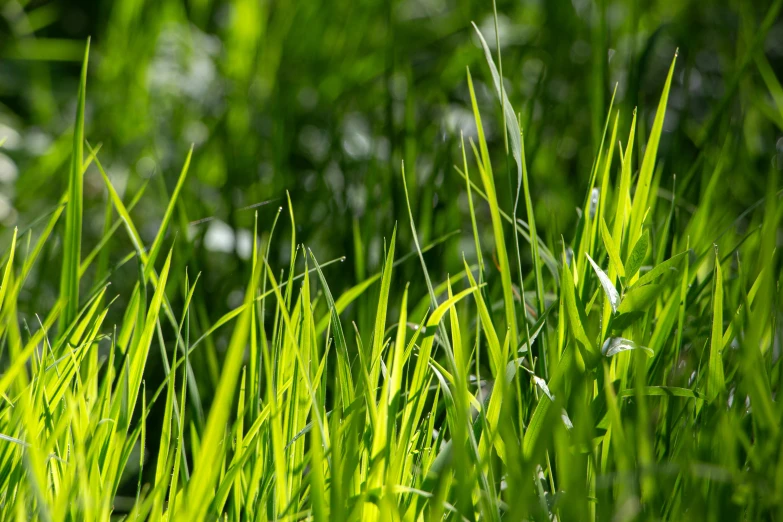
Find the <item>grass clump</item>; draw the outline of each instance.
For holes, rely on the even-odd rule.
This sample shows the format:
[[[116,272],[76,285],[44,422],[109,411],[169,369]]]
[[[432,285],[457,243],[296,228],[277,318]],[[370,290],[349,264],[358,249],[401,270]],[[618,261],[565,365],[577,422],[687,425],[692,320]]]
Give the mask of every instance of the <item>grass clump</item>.
[[[179,199],[194,151],[188,154],[153,241],[146,246],[131,216],[136,197],[126,206],[83,133],[87,54],[81,79],[68,187],[56,209],[5,247],[0,295],[0,519],[5,520],[550,520],[772,520],[783,516],[783,474],[778,333],[780,264],[776,252],[779,216],[776,170],[769,170],[767,197],[728,223],[714,195],[722,170],[721,155],[708,169],[696,208],[691,214],[658,195],[675,177],[656,161],[676,59],[671,62],[651,129],[633,119],[629,128],[621,128],[619,111],[610,106],[577,225],[565,236],[544,240],[536,226],[522,130],[486,42],[479,32],[506,129],[514,207],[500,208],[501,161],[490,156],[470,72],[466,76],[478,138],[464,143],[452,183],[465,183],[476,257],[445,279],[429,273],[408,195],[417,191],[401,169],[414,248],[399,243],[396,229],[386,231],[382,270],[340,294],[329,287],[329,265],[299,242],[290,198],[273,217],[267,234],[257,214],[242,303],[216,321],[206,319],[198,295],[199,279],[177,260],[189,250],[187,211]],[[18,310],[19,296],[44,247],[59,240],[63,254],[60,293],[49,310]],[[108,198],[104,236],[93,253],[82,259],[82,182],[86,168],[99,170]],[[395,269],[417,256],[428,293],[414,297]],[[367,329],[343,321],[345,309],[359,303],[374,320]],[[203,350],[212,355],[213,377],[196,373],[191,361]],[[268,253],[282,244],[291,251],[288,268],[271,267]],[[115,298],[109,283],[131,273],[131,292]],[[113,235],[126,234],[134,249],[115,253]],[[284,211],[291,237],[282,241],[273,233]],[[481,208],[488,209],[492,237],[480,232]],[[159,357],[163,375],[150,375],[149,359]],[[229,332],[221,350],[211,343],[221,332]]]

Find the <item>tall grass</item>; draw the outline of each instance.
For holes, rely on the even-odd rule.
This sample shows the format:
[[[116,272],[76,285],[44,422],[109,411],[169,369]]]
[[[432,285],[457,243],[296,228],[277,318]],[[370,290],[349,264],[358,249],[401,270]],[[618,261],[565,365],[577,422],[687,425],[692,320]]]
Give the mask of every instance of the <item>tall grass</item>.
[[[329,271],[338,266],[298,243],[290,198],[268,225],[257,216],[246,288],[240,305],[216,321],[206,322],[197,293],[199,278],[176,261],[187,245],[187,211],[178,198],[188,175],[189,153],[153,242],[145,246],[131,215],[136,199],[125,205],[101,164],[99,149],[84,142],[85,54],[67,192],[58,208],[5,247],[0,295],[0,520],[444,520],[773,520],[783,518],[782,409],[776,395],[781,383],[777,241],[780,215],[776,169],[769,169],[767,196],[728,225],[714,194],[722,173],[720,160],[712,168],[693,214],[659,197],[659,188],[674,182],[674,175],[656,161],[676,59],[664,79],[652,129],[609,108],[576,227],[566,236],[544,239],[536,228],[522,129],[484,38],[479,34],[506,127],[515,197],[513,209],[500,208],[501,166],[489,153],[470,70],[466,76],[478,138],[465,144],[451,183],[465,184],[477,258],[441,281],[428,270],[409,198],[408,217],[415,245],[398,244],[396,229],[385,231],[382,270],[341,293],[329,287]],[[54,306],[47,310],[18,311],[19,296],[45,245],[62,244],[62,285]],[[99,170],[109,198],[104,237],[94,254],[81,259],[82,176],[87,167]],[[209,346],[216,382],[213,395],[203,397],[190,359]],[[412,296],[394,268],[418,257],[428,294]],[[109,284],[126,263],[137,267],[132,293],[117,300]],[[340,318],[354,304],[375,319],[366,331]],[[270,248],[290,248],[289,267],[269,266]],[[112,235],[126,234],[135,248],[130,252],[113,252]],[[291,238],[279,239],[273,232],[283,211],[290,222]],[[481,235],[479,208],[489,209],[492,237]],[[160,356],[165,375],[156,378],[148,372],[148,358]],[[217,330],[231,332],[222,352],[210,344]],[[399,168],[407,199],[420,191]],[[119,262],[96,270],[95,263],[110,252]],[[118,324],[106,323],[111,308],[124,305]],[[150,425],[152,411],[162,411],[161,422]]]

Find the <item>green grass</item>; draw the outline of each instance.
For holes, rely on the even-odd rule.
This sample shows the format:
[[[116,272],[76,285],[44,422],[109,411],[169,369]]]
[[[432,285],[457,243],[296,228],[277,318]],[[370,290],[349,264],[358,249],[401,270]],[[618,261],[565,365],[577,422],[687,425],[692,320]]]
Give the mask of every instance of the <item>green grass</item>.
[[[455,274],[429,270],[425,253],[453,236],[422,240],[415,203],[430,193],[399,165],[407,212],[394,227],[375,231],[383,249],[378,271],[342,292],[328,284],[333,273],[345,269],[344,258],[318,262],[319,253],[298,242],[294,205],[290,195],[271,219],[257,211],[241,302],[221,317],[211,318],[200,275],[187,267],[194,244],[185,197],[190,163],[211,152],[191,148],[161,217],[153,241],[143,241],[135,197],[121,198],[101,162],[101,151],[84,140],[87,51],[81,75],[66,190],[58,206],[3,246],[0,318],[0,520],[442,520],[778,520],[783,518],[783,409],[777,395],[781,387],[779,257],[776,250],[782,211],[776,168],[765,170],[766,196],[740,214],[727,216],[718,191],[730,142],[702,158],[703,172],[691,211],[678,205],[676,187],[668,201],[659,195],[676,178],[657,156],[678,56],[658,83],[659,101],[650,127],[610,103],[590,168],[583,164],[584,204],[573,227],[563,231],[536,226],[536,179],[529,177],[521,115],[513,107],[485,39],[478,33],[490,71],[468,71],[464,81],[477,130],[446,182],[466,195],[476,262],[464,254],[449,265],[461,267]],[[93,251],[82,260],[83,180],[86,169],[97,169],[107,197],[103,232]],[[473,77],[489,77],[505,130],[506,155],[491,155]],[[60,290],[48,308],[21,310],[31,270],[42,265],[62,267]],[[760,57],[758,68],[776,100],[781,87]],[[288,266],[274,266],[270,252],[289,251]],[[709,119],[699,136],[716,140],[714,125]],[[290,237],[274,235],[281,213]],[[412,245],[398,240],[398,229],[411,229]],[[41,253],[54,248],[63,253],[53,259]],[[365,320],[346,320],[349,308]],[[239,31],[232,45],[246,45]],[[247,63],[233,63],[237,76]],[[508,182],[513,196],[502,198]]]

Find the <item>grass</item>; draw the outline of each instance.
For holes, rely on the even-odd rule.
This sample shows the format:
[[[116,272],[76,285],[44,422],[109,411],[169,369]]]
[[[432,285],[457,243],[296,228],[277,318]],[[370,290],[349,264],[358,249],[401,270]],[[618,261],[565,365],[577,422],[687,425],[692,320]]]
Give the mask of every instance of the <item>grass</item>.
[[[330,273],[343,269],[342,258],[319,263],[318,254],[299,242],[291,197],[267,221],[256,215],[242,301],[220,318],[210,319],[200,277],[185,266],[194,245],[187,228],[193,220],[182,200],[191,160],[206,152],[190,149],[152,241],[145,243],[134,218],[135,195],[126,205],[100,161],[100,149],[84,141],[87,53],[82,67],[67,188],[58,206],[4,247],[0,310],[0,520],[9,520],[533,520],[774,520],[783,518],[783,412],[776,396],[781,386],[779,260],[776,250],[781,212],[776,168],[765,171],[766,196],[743,213],[727,217],[718,192],[731,142],[705,157],[692,213],[679,206],[676,187],[668,201],[659,195],[676,177],[657,159],[677,57],[659,83],[660,98],[651,127],[609,104],[576,224],[559,237],[543,238],[536,222],[533,179],[529,178],[520,114],[514,110],[486,41],[476,27],[507,134],[506,163],[490,153],[471,71],[465,77],[478,138],[462,144],[462,157],[448,181],[466,194],[476,259],[457,259],[458,273],[430,271],[424,253],[451,236],[420,242],[415,202],[427,188],[400,169],[413,247],[400,243],[396,226],[376,232],[383,245],[379,271],[340,293],[329,287]],[[103,232],[94,252],[82,260],[83,178],[87,169],[98,169],[107,198]],[[60,291],[49,309],[19,310],[32,268],[49,262],[41,253],[51,248],[62,249]],[[415,257],[420,261],[413,295],[398,268]],[[510,208],[501,207],[504,165],[514,194]],[[271,251],[288,250],[288,267],[273,266]],[[347,321],[344,313],[352,306],[371,320]],[[131,281],[127,293],[116,296],[110,282]],[[762,63],[763,80],[779,90],[774,75]],[[274,235],[281,215],[291,237]],[[714,139],[715,125],[709,120],[702,135]],[[158,357],[162,375],[149,370]]]

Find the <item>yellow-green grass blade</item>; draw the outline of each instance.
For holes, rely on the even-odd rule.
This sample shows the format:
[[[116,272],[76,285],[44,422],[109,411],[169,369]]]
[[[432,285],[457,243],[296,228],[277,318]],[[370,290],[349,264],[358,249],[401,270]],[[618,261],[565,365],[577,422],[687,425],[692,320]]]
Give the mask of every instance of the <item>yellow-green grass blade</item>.
[[[160,520],[162,515],[165,495],[167,488],[158,486],[168,485],[171,475],[169,464],[169,453],[171,444],[172,432],[172,422],[174,405],[176,394],[176,371],[170,371],[167,380],[167,391],[163,417],[162,427],[160,431],[160,440],[158,445],[157,458],[155,473],[155,490],[153,504],[151,509],[150,520],[155,521]],[[177,355],[177,351],[174,349],[174,362],[176,362]],[[162,342],[162,335],[158,337]]]
[[[626,285],[630,285],[634,281],[635,277],[634,277],[641,267],[649,249],[650,241],[649,233],[646,229],[643,234],[637,239],[629,255],[625,265],[626,269]]]
[[[95,157],[95,162],[109,193],[110,198],[122,220],[141,262],[142,277],[139,278],[139,284],[147,281],[146,273],[156,289],[159,284],[159,277],[154,268],[148,274],[145,270],[152,265],[143,246],[142,240],[127,209],[111,183],[95,152],[88,142],[87,146]],[[146,302],[146,286],[137,285],[131,296],[120,332],[120,346],[124,351],[131,339],[131,335],[139,335],[142,329],[144,310],[144,306],[140,306],[140,301]],[[171,306],[164,292],[162,306],[167,319],[174,329],[177,329],[177,323]],[[195,379],[190,379],[190,385],[191,397],[197,409],[197,413],[201,414],[201,403]],[[186,362],[188,372],[193,375],[192,369],[189,365],[189,360],[183,357]],[[128,319],[135,315],[137,318],[136,325]],[[178,346],[184,345],[178,331]],[[184,168],[180,179],[186,174],[188,169]],[[172,209],[173,202],[169,205]]]
[[[65,231],[63,241],[63,258],[60,287],[61,295],[67,296],[66,305],[60,318],[60,331],[64,330],[76,315],[79,307],[79,271],[81,252],[82,224],[83,212],[83,175],[82,171],[84,132],[84,120],[87,68],[90,42],[88,38],[86,45],[80,80],[75,123],[74,127],[72,156],[68,181],[68,201],[66,215]]]
[[[540,398],[533,412],[522,440],[522,456],[527,462],[537,457],[548,433],[552,430],[556,412],[552,402],[547,394],[543,394]],[[575,357],[575,350],[567,350],[563,354],[553,372],[548,386],[556,395],[559,391],[563,381],[572,373]]]
[[[128,380],[128,392],[127,405],[129,413],[133,411],[136,401],[154,332],[163,300],[173,251],[170,251],[160,275],[159,281],[146,314],[144,327],[137,340],[128,351],[128,366],[122,369]],[[115,404],[112,410],[113,417],[117,419],[122,400],[115,400]],[[124,421],[129,422],[130,418]]]
[[[604,245],[610,260],[610,273],[624,277],[625,275],[625,270],[620,255],[618,246],[615,243],[610,232],[609,231],[605,221],[601,218],[601,234]]]
[[[401,175],[403,182],[403,186],[411,231],[416,249],[422,269],[431,304],[434,309],[438,309],[438,303],[437,298],[423,255],[423,251],[419,243],[418,234],[411,206],[407,183],[406,180],[404,162],[401,165]],[[437,323],[437,327],[439,331],[441,343],[444,348],[444,352],[449,362],[449,366],[453,368],[453,353],[444,324]]]
[[[384,336],[386,324],[386,318],[393,267],[396,237],[396,225],[392,235],[383,269],[383,275],[381,281],[381,285],[372,340],[372,350],[370,355],[369,368],[370,385],[374,387],[377,383],[381,367],[381,353],[384,343]]]
[[[469,210],[476,254],[479,267],[479,281],[483,280],[484,265],[475,212],[471,187],[473,186],[469,178],[469,172],[465,147],[464,134],[460,133],[462,159],[463,161],[463,172],[466,183],[466,190],[468,198]]]
[[[350,377],[350,365],[346,341],[340,320],[338,311],[324,275],[312,251],[309,252],[316,268],[330,312],[330,317],[335,343],[337,350],[339,383],[342,396],[343,403],[345,407],[353,402],[354,391],[352,381]]]
[[[404,411],[398,446],[400,448],[407,448],[409,443],[413,427],[417,426],[421,416],[421,408],[426,401],[427,386],[430,379],[427,375],[431,351],[434,340],[434,332],[437,326],[447,311],[463,298],[478,290],[478,286],[473,286],[453,296],[440,305],[432,313],[426,323],[427,335],[422,341],[414,371],[408,390],[409,398]]]
[[[126,227],[130,238],[140,256],[146,256],[140,236],[126,207],[122,201],[119,195],[114,188],[100,161],[96,156],[95,162],[104,182],[109,194],[110,199],[113,203],[115,208]],[[88,148],[92,152],[92,147],[87,143]]]
[[[198,502],[189,504],[186,509],[186,517],[192,520],[202,519],[209,506],[208,500],[212,498],[213,490],[219,469],[219,464],[226,451],[226,443],[223,439],[226,425],[230,411],[249,333],[250,316],[253,312],[252,307],[246,306],[235,325],[223,365],[221,376],[212,404],[205,428],[201,438],[201,450],[196,456],[194,470],[188,485],[187,494],[192,498],[202,499]],[[246,291],[245,304],[251,303],[256,292],[260,269],[252,275]]]
[[[180,193],[186,179],[190,164],[194,146],[191,146],[188,153],[174,190],[171,196],[156,236],[149,251],[148,257],[145,263],[145,267],[144,276],[146,282],[154,269],[154,264],[164,241],[168,226]]]
[[[610,236],[605,220],[607,213],[607,209],[610,173],[614,154],[614,148],[616,143],[618,126],[620,111],[616,110],[609,146],[605,156],[603,169],[600,182],[599,207],[597,211],[595,222],[597,228],[602,236]]]
[[[516,222],[520,192],[523,186],[529,228],[531,237],[537,237],[536,227],[525,157],[524,138],[513,109],[504,90],[502,74],[502,70],[498,73],[487,44],[479,29],[474,23],[474,28],[484,51],[485,57],[491,72],[496,93],[502,106],[504,136],[510,136],[512,155],[515,161],[517,169],[517,179],[512,218]],[[543,293],[543,281],[541,275],[541,263],[538,252],[538,243],[532,240],[531,245],[539,309],[539,314],[545,309]],[[514,233],[514,241],[517,260],[519,281],[522,298],[524,304],[524,283],[522,279],[518,235]],[[500,50],[498,46],[498,60],[500,60]],[[522,305],[526,315],[527,309]],[[505,148],[508,152],[508,143]]]
[[[382,387],[381,398],[378,405],[378,422],[374,430],[374,435],[371,456],[377,462],[374,469],[374,474],[371,478],[370,484],[377,487],[381,486],[384,473],[388,463],[387,459],[391,456],[391,448],[392,432],[397,411],[399,407],[402,377],[403,356],[405,349],[407,322],[407,309],[408,285],[406,285],[402,298],[396,338],[390,350],[391,354],[390,363],[387,370],[389,374]]]
[[[539,236],[537,239],[538,243],[537,247],[541,258],[555,279],[557,279],[557,272],[558,274],[557,263],[553,255],[542,239]],[[500,208],[499,213],[502,219],[510,224],[515,225],[516,233],[520,234],[529,244],[532,241],[528,225],[518,217],[515,224],[512,217]],[[465,174],[462,169],[455,166],[456,172],[471,186],[471,191],[477,194],[486,201],[489,201],[487,196],[482,189]]]
[[[100,240],[90,252],[82,261],[80,268],[80,277],[83,277],[87,270],[95,259],[104,254],[110,250],[106,246],[115,233],[125,221],[121,218],[112,223],[102,236]],[[146,180],[139,190],[134,195],[132,199],[127,206],[127,213],[131,212],[142,198],[148,185]],[[109,203],[114,209],[114,204],[109,197]]]
[[[345,311],[347,307],[371,287],[376,282],[382,278],[382,272],[378,272],[350,288],[341,294],[335,302],[335,307],[339,315]],[[455,230],[444,235],[434,240],[425,246],[421,248],[421,252],[425,253],[458,234],[460,230]],[[325,332],[331,321],[331,313],[328,313],[319,319],[316,325],[316,331],[319,336]],[[418,249],[403,255],[392,264],[394,269],[415,256],[418,256]],[[336,260],[329,261],[319,265],[323,268],[335,262],[345,260],[341,257]],[[313,267],[310,272],[317,271]],[[428,301],[429,296],[422,301]],[[438,293],[437,288],[435,290],[436,296]],[[297,278],[302,277],[300,274]]]
[[[584,309],[578,296],[575,291],[575,284],[571,270],[566,261],[565,249],[563,252],[563,262],[561,288],[561,298],[565,303],[567,313],[568,323],[571,328],[571,333],[579,348],[579,351],[585,363],[588,367],[593,368],[598,363],[599,353],[593,343],[589,338],[584,328],[586,321]],[[606,307],[611,307],[609,300],[607,298]]]
[[[640,277],[631,288],[636,288],[653,282],[659,277],[665,277],[673,273],[678,273],[680,264],[683,262],[689,251],[686,250],[657,265]]]
[[[628,214],[627,203],[630,191],[632,168],[633,151],[635,136],[637,111],[634,110],[628,142],[626,146],[625,152],[622,156],[622,163],[620,183],[616,198],[615,214],[612,232],[612,239],[614,243],[618,248],[621,256],[622,256],[624,241],[627,236],[626,229],[626,221]],[[617,275],[610,272],[610,279]]]
[[[279,306],[280,313],[283,320],[282,324],[289,350],[293,351],[296,365],[304,379],[304,385],[309,396],[313,414],[317,423],[318,428],[325,434],[325,429],[321,415],[318,409],[318,405],[313,386],[310,380],[306,365],[303,360],[301,351],[294,334],[298,320],[289,314],[284,305],[284,300],[273,274],[270,266],[266,263],[267,274],[272,284]],[[295,491],[299,487],[292,487],[288,492],[280,491],[281,478],[280,472],[285,473],[284,467],[281,468],[277,462],[275,468],[278,475],[276,485],[278,493],[278,507],[286,506],[291,492]],[[282,446],[273,448],[276,459],[283,459],[283,450]]]
[[[518,343],[518,331],[508,256],[506,250],[506,243],[495,190],[495,186],[482,124],[471,76],[468,70],[467,78],[473,111],[477,129],[482,162],[478,166],[489,204],[495,244],[499,265],[504,298],[506,323],[511,335],[511,345],[516,347]]]
[[[630,220],[629,239],[629,244],[635,244],[642,232],[642,223],[649,204],[650,189],[655,168],[655,163],[663,127],[667,104],[677,57],[676,51],[671,63],[661,96],[640,169],[633,201]]]
[[[5,301],[5,297],[8,292],[8,287],[10,286],[12,279],[13,264],[16,247],[18,229],[15,228],[14,231],[8,257],[4,271],[2,280],[0,283],[0,318],[4,312],[3,307]],[[1,327],[0,332],[2,332]]]
[[[179,491],[179,476],[181,467],[187,468],[185,459],[184,442],[185,408],[185,394],[187,387],[187,372],[183,372],[180,393],[180,404],[184,406],[180,415],[176,438],[177,446],[175,450],[171,481],[169,485],[169,501],[167,513],[170,521],[176,515],[177,511],[176,503]],[[187,318],[189,314],[189,309],[185,313]],[[184,466],[179,465],[182,462]]]
[[[24,261],[22,269],[19,278],[19,286],[21,287],[27,278],[35,262],[38,258],[44,246],[49,238],[65,208],[65,206],[58,206],[52,215],[43,231],[41,233],[34,247],[27,256]]]
[[[250,422],[254,421],[259,409],[260,393],[260,355],[258,343],[258,313],[256,301],[255,298],[250,306],[254,309],[251,314],[250,335],[250,346],[248,370],[248,377],[249,383],[248,390],[250,409],[250,413],[248,417]],[[253,244],[251,262],[251,272],[254,274],[258,267],[258,211],[256,210],[254,214]]]
[[[575,240],[576,246],[577,272],[580,285],[580,292],[584,292],[584,287],[587,277],[586,261],[582,258],[585,253],[595,256],[594,247],[596,225],[600,218],[598,210],[601,198],[600,190],[595,186],[599,171],[601,171],[603,151],[612,111],[617,85],[615,86],[605,120],[602,134],[597,153],[593,161],[587,193],[582,207],[583,211],[580,217]],[[614,135],[609,143],[613,147]],[[612,161],[610,156],[607,161]]]

